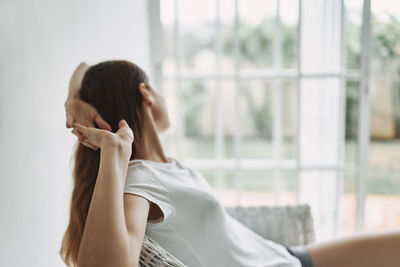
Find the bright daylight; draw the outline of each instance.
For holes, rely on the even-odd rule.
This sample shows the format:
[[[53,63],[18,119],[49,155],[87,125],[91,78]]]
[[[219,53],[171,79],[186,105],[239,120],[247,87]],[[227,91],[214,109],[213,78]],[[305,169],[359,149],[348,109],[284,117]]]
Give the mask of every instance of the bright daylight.
[[[356,231],[374,231],[393,228],[400,225],[400,90],[399,72],[400,38],[400,15],[392,1],[372,1],[370,20],[370,40],[362,40],[363,26],[363,1],[350,0],[335,4],[322,1],[304,1],[299,21],[299,1],[239,1],[238,11],[239,21],[236,27],[234,1],[212,1],[197,3],[162,1],[161,16],[164,35],[163,86],[178,128],[169,136],[167,145],[173,153],[199,169],[218,192],[226,205],[282,205],[303,202],[311,204],[316,221],[315,225],[319,230],[318,239],[328,239],[338,235],[347,235]],[[369,60],[363,62],[363,52]]]
[[[1,187],[0,192],[2,214],[0,266],[137,267],[392,267],[400,266],[400,97],[400,3],[390,0],[124,0],[54,1],[0,0],[1,63],[0,82]]]

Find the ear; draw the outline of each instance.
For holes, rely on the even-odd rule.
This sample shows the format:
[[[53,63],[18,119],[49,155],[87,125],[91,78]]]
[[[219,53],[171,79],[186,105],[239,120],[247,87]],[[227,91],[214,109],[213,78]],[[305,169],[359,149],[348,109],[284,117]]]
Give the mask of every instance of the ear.
[[[142,95],[143,100],[145,104],[147,104],[151,106],[155,101],[155,99],[152,93],[150,92],[148,87],[143,82],[139,84],[139,89]]]

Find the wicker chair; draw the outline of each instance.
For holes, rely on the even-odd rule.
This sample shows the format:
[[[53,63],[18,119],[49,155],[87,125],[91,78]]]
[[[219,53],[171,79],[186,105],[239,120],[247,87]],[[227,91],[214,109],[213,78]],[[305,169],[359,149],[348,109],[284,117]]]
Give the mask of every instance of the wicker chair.
[[[263,237],[281,244],[289,246],[303,245],[311,243],[315,241],[315,236],[311,211],[309,205],[305,204],[299,205],[275,206],[254,206],[246,207],[242,206],[230,207],[225,207],[226,211],[234,218],[254,231]],[[140,257],[140,266],[147,267],[187,267],[174,256],[165,250],[156,242],[145,234]]]

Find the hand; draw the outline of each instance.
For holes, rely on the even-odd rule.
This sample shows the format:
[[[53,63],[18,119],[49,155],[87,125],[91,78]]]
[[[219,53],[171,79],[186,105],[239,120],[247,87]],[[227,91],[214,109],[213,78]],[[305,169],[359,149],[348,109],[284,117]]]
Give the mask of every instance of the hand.
[[[91,127],[87,127],[78,123],[73,123],[73,131],[77,132],[83,136],[83,144],[95,150],[99,147],[101,148],[108,147],[115,147],[122,148],[129,157],[131,153],[132,143],[134,139],[133,131],[125,120],[120,120],[118,126],[119,128],[117,132],[115,133],[102,129],[95,128]]]
[[[84,126],[91,127],[95,127],[94,122],[96,123],[99,128],[104,129],[110,131],[112,130],[111,126],[103,119],[96,109],[92,105],[81,100],[77,98],[68,99],[65,103],[66,115],[66,128],[72,128],[74,123],[76,122]],[[82,141],[83,136],[77,132],[71,131],[78,137],[79,141]]]

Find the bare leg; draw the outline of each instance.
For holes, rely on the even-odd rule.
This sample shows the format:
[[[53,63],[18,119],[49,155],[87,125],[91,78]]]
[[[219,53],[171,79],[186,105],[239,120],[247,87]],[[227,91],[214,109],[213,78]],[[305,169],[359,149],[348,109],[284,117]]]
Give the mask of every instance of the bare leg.
[[[314,267],[389,267],[400,266],[400,230],[393,230],[384,232],[356,235],[351,237],[341,238],[335,240],[310,244],[306,246],[309,250]]]

